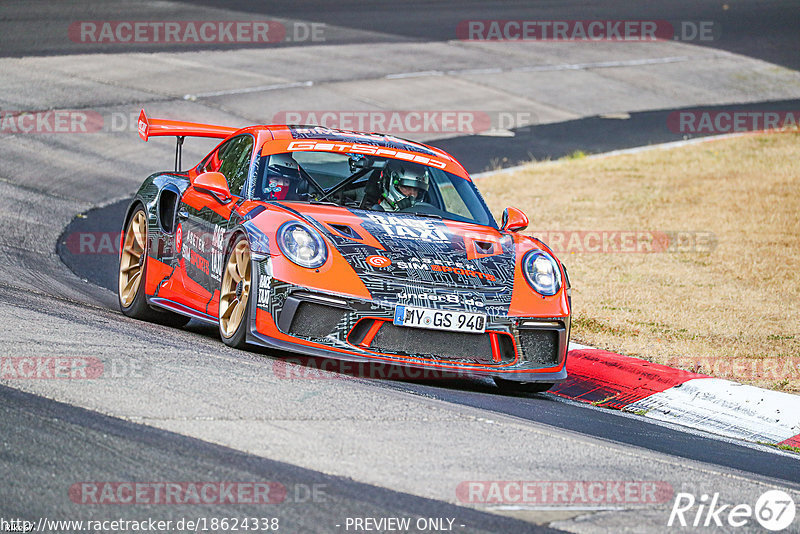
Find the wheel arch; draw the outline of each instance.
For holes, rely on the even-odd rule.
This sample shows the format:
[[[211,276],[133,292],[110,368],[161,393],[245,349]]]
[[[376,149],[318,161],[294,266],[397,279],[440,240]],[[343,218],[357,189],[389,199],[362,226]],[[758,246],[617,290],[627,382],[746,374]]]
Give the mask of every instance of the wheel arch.
[[[250,245],[250,239],[248,234],[246,230],[242,227],[236,227],[231,231],[229,236],[228,236],[224,251],[224,258],[227,258],[231,252],[236,242],[240,236],[244,236],[248,243],[248,248]]]
[[[121,259],[122,253],[122,245],[124,238],[124,234],[131,219],[131,218],[139,206],[145,211],[145,213],[148,217],[148,224],[149,222],[149,214],[147,211],[147,207],[144,201],[137,196],[132,200],[127,209],[123,218],[120,236],[120,249],[119,256]]]
[[[144,202],[141,198],[137,197],[132,200],[127,209],[123,221],[123,231],[126,227],[136,209],[140,206],[147,212],[147,208]]]

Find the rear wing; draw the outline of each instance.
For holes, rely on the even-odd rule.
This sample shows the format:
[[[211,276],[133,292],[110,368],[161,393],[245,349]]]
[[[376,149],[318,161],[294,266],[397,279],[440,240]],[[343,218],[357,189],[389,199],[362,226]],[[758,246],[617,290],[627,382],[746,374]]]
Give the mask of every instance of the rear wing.
[[[203,137],[224,139],[239,130],[239,128],[171,120],[151,118],[147,117],[143,108],[139,114],[138,125],[138,131],[141,138],[145,141],[151,136]]]
[[[182,147],[185,137],[201,137],[225,139],[240,129],[239,128],[171,120],[164,119],[148,118],[143,108],[138,118],[138,134],[146,142],[152,136],[175,136],[177,141],[175,159],[175,172],[180,172],[181,166]]]

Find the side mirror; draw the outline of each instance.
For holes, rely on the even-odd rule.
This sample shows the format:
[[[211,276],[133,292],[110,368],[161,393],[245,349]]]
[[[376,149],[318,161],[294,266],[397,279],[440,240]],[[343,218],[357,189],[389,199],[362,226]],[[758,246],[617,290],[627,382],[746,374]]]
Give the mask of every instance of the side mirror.
[[[526,229],[529,223],[527,216],[519,209],[513,207],[509,207],[504,210],[502,217],[502,224],[501,231],[508,232],[516,232]]]
[[[225,176],[218,172],[204,172],[193,179],[192,185],[196,190],[211,194],[215,199],[221,203],[226,203],[230,201],[232,197]]]

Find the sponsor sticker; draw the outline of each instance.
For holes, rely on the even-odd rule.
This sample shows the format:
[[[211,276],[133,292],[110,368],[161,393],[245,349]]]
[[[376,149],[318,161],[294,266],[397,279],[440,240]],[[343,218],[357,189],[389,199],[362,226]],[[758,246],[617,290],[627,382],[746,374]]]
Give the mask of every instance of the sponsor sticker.
[[[426,156],[403,150],[357,143],[353,143],[332,141],[293,141],[287,145],[287,151],[319,151],[362,154],[393,158],[422,164],[441,169],[447,169],[447,163],[443,160],[434,157]]]
[[[371,255],[366,258],[366,262],[373,267],[380,268],[385,268],[391,265],[392,261],[384,256],[376,255]]]
[[[429,242],[447,242],[448,238],[441,226],[432,221],[421,218],[398,217],[393,215],[385,214],[378,212],[370,212],[365,215],[370,221],[377,224],[383,232],[389,237],[402,239],[423,240]]]

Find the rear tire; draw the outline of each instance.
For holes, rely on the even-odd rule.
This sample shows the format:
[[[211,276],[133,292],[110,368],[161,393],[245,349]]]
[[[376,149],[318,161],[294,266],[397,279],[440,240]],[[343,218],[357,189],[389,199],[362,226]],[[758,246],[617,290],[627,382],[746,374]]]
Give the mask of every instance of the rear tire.
[[[554,383],[540,382],[519,382],[498,378],[493,378],[494,382],[501,391],[506,394],[525,393],[542,393],[547,391],[555,385]]]
[[[144,279],[146,275],[147,249],[147,216],[143,207],[138,206],[129,219],[124,230],[124,235],[118,273],[118,299],[121,312],[126,316],[136,319],[176,327],[183,327],[189,322],[190,318],[172,312],[155,310],[148,305],[146,300]]]
[[[228,346],[240,349],[245,349],[247,345],[246,338],[250,318],[249,305],[251,290],[251,258],[249,244],[245,236],[241,234],[234,243],[226,259],[225,266],[221,282],[219,305],[219,329],[222,340]]]

